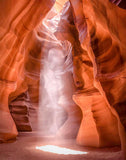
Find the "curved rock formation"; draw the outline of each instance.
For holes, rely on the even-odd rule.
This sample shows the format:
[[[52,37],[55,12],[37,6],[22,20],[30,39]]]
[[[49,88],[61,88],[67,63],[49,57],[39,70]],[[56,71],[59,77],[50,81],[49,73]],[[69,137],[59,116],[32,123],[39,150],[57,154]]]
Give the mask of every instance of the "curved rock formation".
[[[74,1],[71,0],[72,7],[74,12],[74,17],[75,23],[79,33],[79,37],[81,44],[82,48],[86,50],[93,64],[93,69],[94,79],[93,83],[95,87],[99,90],[100,94],[102,95],[112,114],[118,121],[118,126],[119,134],[121,139],[122,147],[125,147],[125,134],[120,123],[124,118],[119,119],[117,114],[114,109],[114,107],[118,113],[121,109],[123,105],[125,105],[125,77],[125,54],[126,46],[125,48],[126,41],[124,36],[126,31],[125,30],[125,26],[126,22],[125,21],[126,11],[116,6],[108,1],[88,1],[85,0],[81,1],[78,0]],[[122,124],[126,124],[123,121]]]
[[[54,3],[54,1],[52,0],[45,1],[41,0],[25,0],[20,2],[20,1],[15,0],[13,1],[8,0],[4,1],[0,1],[0,7],[2,7],[0,10],[0,19],[1,17],[0,26],[0,53],[1,51],[0,57],[1,61],[0,66],[0,75],[1,91],[0,96],[1,94],[0,107],[1,120],[0,129],[0,139],[1,141],[5,141],[16,137],[17,133],[17,131],[14,123],[11,117],[8,106],[8,97],[14,97],[27,90],[27,84],[28,83],[24,82],[25,77],[24,70],[24,60],[25,54],[24,39],[26,38],[30,31],[32,31],[45,16],[46,14],[50,9]],[[11,95],[10,94],[15,91],[16,92]]]
[[[126,73],[126,40],[125,38],[126,32],[125,28],[126,24],[125,16],[126,18],[125,2],[120,0],[72,0],[66,3],[63,9],[60,13],[55,12],[55,8],[51,9],[55,0],[25,0],[21,2],[16,0],[2,0],[0,3],[0,58],[0,115],[1,119],[0,124],[0,141],[3,142],[13,139],[17,136],[17,130],[15,124],[16,122],[18,130],[27,130],[28,125],[30,127],[27,109],[28,107],[32,113],[31,122],[34,122],[33,130],[37,129],[36,125],[39,112],[41,112],[41,102],[38,108],[38,104],[41,100],[44,109],[49,102],[52,107],[52,112],[57,105],[64,117],[62,119],[59,113],[57,117],[53,116],[58,122],[57,136],[62,137],[76,138],[76,142],[80,145],[87,146],[102,147],[120,145],[120,140],[125,153],[126,135],[125,136],[126,121]],[[23,99],[19,102],[17,97],[27,91],[29,95],[31,106],[26,106]],[[62,5],[58,4],[64,4],[65,0],[61,2],[57,1],[55,7],[60,12]],[[43,19],[49,10],[51,10],[44,21]],[[62,87],[57,87],[62,80]],[[70,69],[72,68],[71,61],[73,61],[73,71]],[[52,85],[54,90],[49,92]],[[55,78],[49,80],[50,76]],[[12,120],[11,113],[15,121]],[[59,98],[54,96],[58,94]],[[24,114],[21,120],[21,114]],[[52,59],[49,55],[53,55]],[[48,81],[44,82],[45,78]],[[8,105],[10,105],[10,112]]]
[[[32,130],[29,118],[29,106],[30,106],[29,102],[30,102],[28,97],[28,93],[26,93],[28,92],[24,93],[20,95],[9,104],[9,106],[10,112],[15,123],[18,131],[32,131]]]
[[[73,56],[74,76],[73,74],[75,84],[77,91],[77,93],[73,96],[74,100],[77,104],[82,110],[83,114],[83,118],[79,132],[77,138],[77,143],[82,145],[89,146],[109,146],[118,145],[120,144],[120,140],[118,130],[117,121],[113,116],[111,112],[108,108],[103,96],[100,94],[99,90],[95,87],[93,83],[94,79],[93,72],[93,65],[91,60],[87,52],[81,48],[80,42],[79,42],[78,38],[78,34],[76,28],[74,24],[71,8],[68,2],[64,7],[64,9],[61,17],[61,21],[58,26],[57,31],[55,34],[58,38],[59,39],[70,39],[68,40],[72,43],[73,49]],[[107,123],[111,123],[113,127],[109,127]],[[107,122],[103,120],[107,117],[108,118],[108,122]],[[113,138],[110,138],[110,132],[111,134]]]

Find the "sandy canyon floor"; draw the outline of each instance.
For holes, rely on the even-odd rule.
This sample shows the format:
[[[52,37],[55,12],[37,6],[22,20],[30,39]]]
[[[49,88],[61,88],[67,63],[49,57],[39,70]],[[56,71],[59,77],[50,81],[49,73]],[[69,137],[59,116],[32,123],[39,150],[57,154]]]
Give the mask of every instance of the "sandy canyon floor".
[[[6,143],[0,144],[0,160],[122,160],[122,152],[120,149],[120,147],[104,148],[99,149],[97,148],[83,147],[76,145],[75,140],[71,139],[61,139],[49,137],[42,137],[42,135],[37,133],[19,133],[19,134],[16,141],[10,143]],[[58,153],[53,153],[41,150],[41,146],[48,146],[46,145],[51,145],[51,147],[54,147],[50,150],[55,152],[55,148],[56,148],[56,149]],[[72,150],[74,150],[73,153],[69,154],[65,155],[63,153],[61,153],[59,152],[64,150],[64,148],[67,150],[65,150],[65,154],[71,149]],[[77,151],[81,151],[82,154],[73,154]],[[60,150],[57,149],[57,145],[59,148],[60,146]]]

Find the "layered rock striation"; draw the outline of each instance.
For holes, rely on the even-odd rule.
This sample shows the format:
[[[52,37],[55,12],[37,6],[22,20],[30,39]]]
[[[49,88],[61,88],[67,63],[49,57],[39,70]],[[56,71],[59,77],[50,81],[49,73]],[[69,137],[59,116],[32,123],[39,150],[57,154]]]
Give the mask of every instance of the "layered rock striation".
[[[42,0],[28,0],[20,2],[16,0],[12,1],[8,0],[0,2],[0,7],[5,8],[0,10],[0,60],[0,115],[1,119],[0,124],[0,141],[4,142],[8,140],[13,139],[17,136],[16,124],[19,130],[24,130],[31,129],[28,116],[28,108],[34,112],[39,110],[38,104],[40,100],[46,106],[48,95],[52,101],[51,94],[56,95],[54,91],[47,89],[47,81],[41,84],[40,80],[45,78],[47,73],[54,74],[62,81],[62,86],[57,89],[59,96],[56,100],[56,104],[52,103],[53,107],[56,105],[64,111],[64,119],[57,131],[57,136],[62,137],[76,138],[77,144],[85,146],[102,147],[120,145],[121,142],[124,151],[126,150],[125,143],[126,137],[125,133],[126,123],[126,68],[126,41],[125,37],[126,33],[125,27],[126,23],[125,19],[126,15],[124,1],[92,0],[72,0],[66,3],[62,11],[58,15],[55,9],[51,9],[55,1],[50,0],[46,1]],[[20,99],[20,95],[28,91],[30,104],[32,104],[30,108],[24,99]],[[50,10],[44,21],[42,21],[49,10]],[[54,57],[49,58],[49,54],[53,54]],[[72,61],[72,67],[67,65]],[[50,85],[54,83],[51,80]],[[35,113],[31,115],[36,117]],[[55,66],[59,66],[58,70]],[[19,117],[23,114],[23,118]],[[14,119],[11,118],[11,113]],[[10,105],[10,112],[8,105]],[[51,75],[46,76],[50,77]]]
[[[25,73],[24,69],[25,59],[26,54],[25,53],[25,46],[24,42],[29,33],[37,26],[51,8],[54,3],[54,1],[50,0],[47,1],[39,0],[38,1],[32,0],[19,1],[15,0],[13,1],[8,0],[4,1],[0,1],[0,19],[1,17],[0,26],[0,57],[1,61],[0,66],[0,115],[1,119],[0,126],[0,141],[6,141],[15,138],[17,135],[17,130],[14,122],[12,118],[11,117],[10,112],[8,106],[9,101],[10,101],[28,89],[27,82],[25,79]]]

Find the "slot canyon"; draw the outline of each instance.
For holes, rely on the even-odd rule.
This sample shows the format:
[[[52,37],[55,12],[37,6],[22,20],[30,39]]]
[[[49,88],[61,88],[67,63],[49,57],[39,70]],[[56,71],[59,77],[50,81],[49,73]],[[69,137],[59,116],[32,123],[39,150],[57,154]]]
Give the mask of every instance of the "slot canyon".
[[[126,160],[126,36],[126,0],[0,0],[0,160],[57,160]]]

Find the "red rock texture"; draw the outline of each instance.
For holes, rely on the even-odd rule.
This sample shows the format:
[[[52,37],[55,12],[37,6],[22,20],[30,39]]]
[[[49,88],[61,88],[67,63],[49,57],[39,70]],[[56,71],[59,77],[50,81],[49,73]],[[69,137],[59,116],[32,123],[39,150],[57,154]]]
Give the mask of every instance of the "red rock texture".
[[[121,140],[122,146],[125,147],[124,127],[123,130],[120,121],[124,124],[124,114],[121,119],[121,114],[122,107],[125,115],[124,107],[125,103],[126,96],[125,98],[125,63],[126,59],[125,54],[126,46],[125,48],[126,41],[124,36],[125,34],[125,24],[126,24],[125,20],[126,12],[122,9],[113,4],[106,0],[107,1],[85,1],[87,0],[79,1],[80,0],[72,1],[71,2],[74,14],[74,20],[76,27],[77,27],[82,48],[87,52],[92,62],[93,66],[93,78],[94,76],[93,83],[94,87],[98,89],[99,92],[103,98],[111,113],[118,123],[118,130]],[[114,109],[120,114],[120,119],[119,119],[117,114]]]
[[[76,94],[73,97],[74,100],[82,110],[83,114],[83,118],[79,132],[77,138],[77,143],[87,146],[111,146],[120,144],[120,140],[118,130],[117,121],[112,114],[107,105],[105,101],[103,96],[100,94],[99,90],[95,87],[93,83],[94,79],[93,72],[93,65],[91,60],[88,54],[85,50],[83,50],[78,39],[78,34],[75,26],[74,23],[72,15],[71,8],[67,3],[62,13],[61,20],[57,29],[57,31],[55,34],[58,38],[59,39],[69,39],[73,46],[73,57],[74,73],[73,78],[74,76],[74,80],[77,90]],[[113,127],[109,127],[107,123],[111,123]],[[106,118],[108,118],[108,122],[105,121]],[[110,132],[111,134],[113,138],[110,138]]]
[[[0,140],[3,141],[7,141],[7,140],[15,138],[17,134],[17,131],[14,123],[11,117],[8,106],[8,98],[9,96],[9,101],[15,97],[28,89],[27,84],[26,78],[24,70],[24,66],[25,52],[24,42],[29,33],[36,27],[45,16],[50,9],[54,3],[54,1],[50,0],[46,1],[42,0],[31,0],[19,1],[15,0],[13,1],[8,0],[4,1],[0,1],[0,19],[1,17],[0,26],[0,57],[1,61],[0,66],[0,85],[1,89],[0,94],[0,109],[1,107],[0,114],[1,119],[0,126]]]
[[[29,118],[29,106],[30,106],[29,102],[28,93],[26,93],[28,92],[24,93],[20,95],[9,104],[9,106],[10,112],[15,123],[18,131],[32,131],[32,130]]]
[[[61,79],[67,84],[62,89],[61,93],[70,102],[65,105],[58,101],[67,114],[67,119],[57,133],[58,136],[65,137],[77,137],[76,140],[77,144],[85,146],[103,147],[108,146],[122,145],[123,150],[125,151],[126,137],[124,129],[126,126],[126,77],[126,58],[125,54],[126,50],[126,40],[125,38],[126,32],[125,28],[126,24],[125,16],[126,17],[125,5],[124,1],[93,0],[71,0],[67,2],[59,16],[60,20],[52,19],[57,15],[53,9],[46,18],[46,22],[47,28],[42,22],[42,20],[55,2],[50,0],[46,1],[42,0],[28,0],[20,2],[16,0],[12,1],[8,0],[0,2],[0,27],[0,89],[0,115],[1,119],[0,124],[0,141],[6,141],[15,138],[17,135],[17,129],[9,111],[8,104],[12,104],[16,97],[27,91],[29,95],[33,110],[38,110],[37,106],[40,99],[40,75],[44,67],[43,62],[47,57],[49,51],[53,48],[60,50],[62,55],[63,43],[66,42],[71,43],[72,48],[73,72],[67,72],[63,74]],[[15,101],[11,108],[12,115],[16,114],[14,105],[16,105],[21,116],[23,108],[25,102],[20,102]],[[73,118],[74,120],[76,131],[73,126]],[[20,126],[23,121],[16,125]],[[20,117],[15,116],[16,120]],[[60,42],[62,45],[58,46]],[[19,110],[19,103],[21,108]]]

